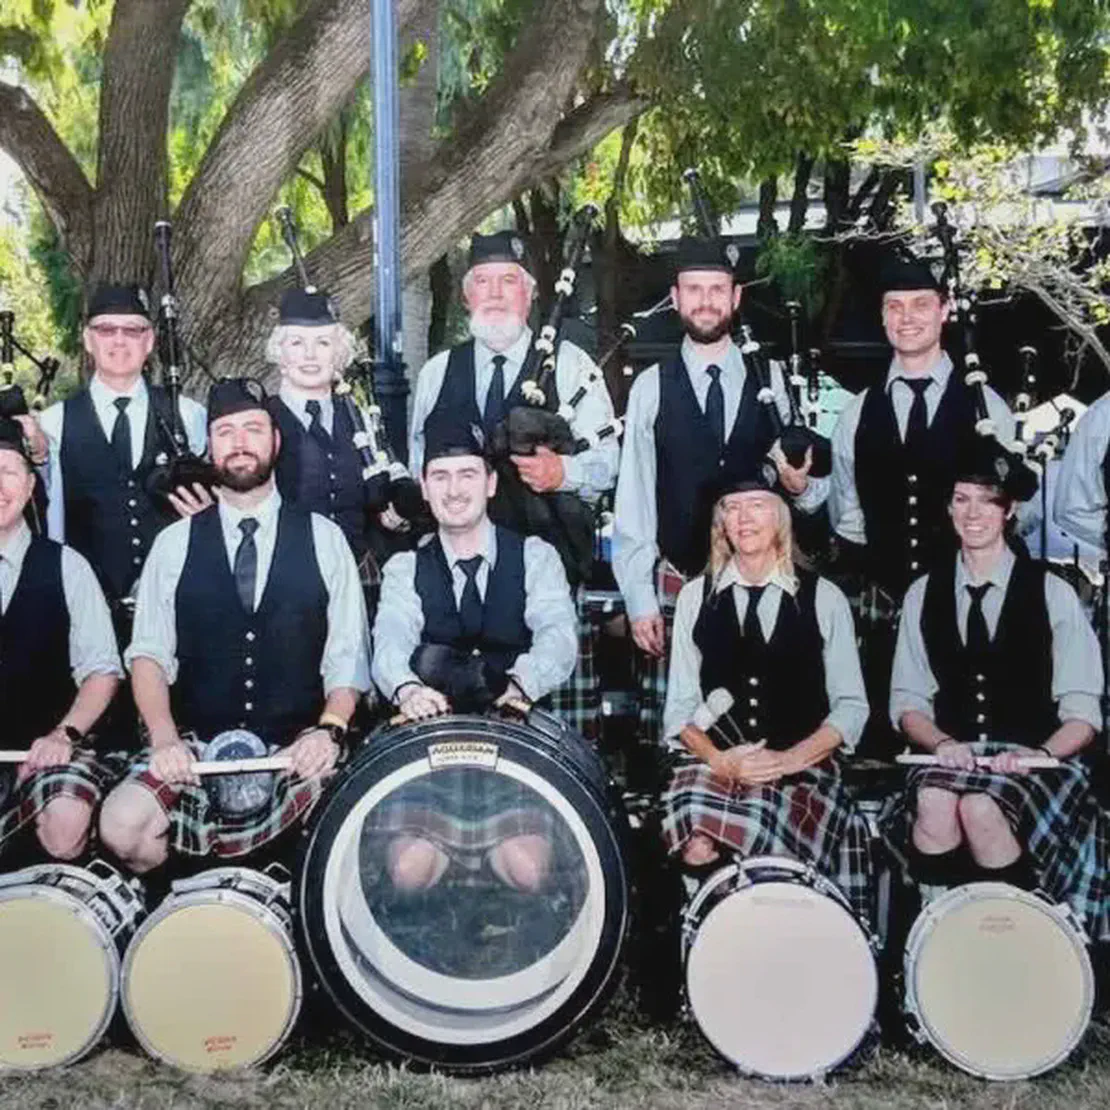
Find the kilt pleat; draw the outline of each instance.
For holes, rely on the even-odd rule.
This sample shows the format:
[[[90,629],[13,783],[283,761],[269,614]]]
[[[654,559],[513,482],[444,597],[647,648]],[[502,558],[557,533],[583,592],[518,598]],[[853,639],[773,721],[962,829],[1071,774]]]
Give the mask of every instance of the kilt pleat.
[[[686,581],[683,575],[663,559],[656,567],[655,582],[656,594],[664,624],[664,653],[658,659],[634,647],[634,653],[639,698],[638,733],[643,741],[653,746],[662,743],[662,721],[666,698],[671,643],[678,595]]]
[[[576,600],[578,623],[578,654],[575,669],[567,681],[548,696],[551,711],[560,717],[579,734],[596,743],[601,736],[601,695],[596,666],[596,642],[600,631],[596,622],[584,608],[584,591],[579,589]]]

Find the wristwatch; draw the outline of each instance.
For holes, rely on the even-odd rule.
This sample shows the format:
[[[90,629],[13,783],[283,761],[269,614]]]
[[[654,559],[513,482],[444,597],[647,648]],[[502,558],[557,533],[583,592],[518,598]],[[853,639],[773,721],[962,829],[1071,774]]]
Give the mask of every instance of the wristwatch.
[[[84,734],[74,726],[70,724],[59,726],[74,747],[83,747],[86,743],[86,735]]]

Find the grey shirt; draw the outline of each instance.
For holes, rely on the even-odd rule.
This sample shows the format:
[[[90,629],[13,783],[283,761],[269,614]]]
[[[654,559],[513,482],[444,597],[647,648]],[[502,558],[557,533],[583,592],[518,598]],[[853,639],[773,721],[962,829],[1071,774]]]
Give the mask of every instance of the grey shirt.
[[[1106,549],[1108,499],[1103,474],[1103,461],[1110,446],[1110,393],[1107,393],[1086,411],[1078,422],[1065,452],[1057,479],[1052,511],[1056,523],[1068,533],[1101,551]]]
[[[1073,588],[1050,572],[1045,577],[1045,598],[1052,631],[1052,697],[1057,703],[1060,720],[1076,719],[1088,722],[1097,731],[1101,726],[1099,699],[1102,688],[1101,657],[1098,643]],[[921,616],[928,576],[917,579],[908,589],[903,604],[893,665],[889,711],[896,729],[905,713],[915,710],[934,721],[934,699],[939,687],[929,662],[921,629]],[[994,637],[1015,560],[1014,555],[1007,547],[984,581],[990,581],[993,587],[984,594],[982,608],[989,635]],[[968,615],[971,604],[966,585],[982,583],[972,580],[960,554],[956,555],[955,594],[957,624],[961,640],[966,643]]]
[[[577,621],[574,605],[560,557],[552,546],[538,537],[524,538],[525,602],[524,621],[534,637],[530,650],[518,656],[509,671],[527,697],[536,701],[569,679],[577,660]],[[421,642],[424,624],[423,605],[415,587],[416,553],[408,551],[395,554],[385,565],[379,605],[373,631],[374,650],[372,672],[375,683],[387,698],[393,699],[400,685],[421,681],[410,667],[411,656]],[[476,583],[480,596],[484,599],[491,569],[497,560],[496,532],[488,520]],[[449,537],[440,531],[440,538],[452,575],[456,604],[460,603],[466,579],[451,546]]]
[[[656,498],[656,462],[655,427],[660,400],[658,363],[644,370],[634,381],[629,397],[619,475],[617,481],[613,535],[613,570],[630,619],[647,618],[660,612],[654,586],[654,570],[660,555],[657,543],[658,509]],[[748,372],[739,348],[731,342],[723,358],[712,363],[721,367],[720,379],[724,400],[726,439],[735,424]],[[681,345],[681,354],[699,405],[704,413],[710,382],[707,366],[711,364],[688,336]],[[777,409],[785,422],[790,417],[790,406],[780,364],[771,363],[771,385]],[[802,508],[819,506],[825,499],[828,479],[812,479],[805,493],[796,501]]]
[[[564,478],[560,490],[574,492],[591,501],[612,487],[616,479],[620,449],[616,437],[611,438],[574,456],[563,456]],[[424,458],[424,431],[426,420],[434,408],[444,382],[450,351],[443,351],[432,358],[421,369],[415,384],[410,429],[409,468],[413,475],[421,474]],[[555,372],[556,387],[561,402],[566,403],[597,367],[586,353],[570,341],[559,342]],[[604,381],[597,381],[591,388],[575,410],[570,426],[577,435],[590,435],[615,416],[612,401]],[[484,410],[492,375],[495,352],[480,340],[474,340],[476,404],[480,413]],[[516,342],[503,353],[507,359],[503,371],[505,394],[509,394],[532,344],[532,331],[526,328]]]
[[[838,587],[826,579],[819,578],[815,596],[816,615],[822,639],[826,689],[830,707],[825,723],[838,731],[847,752],[854,749],[866,723],[869,710],[856,643],[853,621],[848,601]],[[701,653],[693,640],[694,628],[700,613],[704,590],[703,575],[685,584],[677,599],[663,726],[667,747],[681,749],[677,736],[685,725],[692,722],[695,711],[708,692],[700,689]],[[757,612],[765,639],[773,634],[783,594],[796,595],[797,583],[776,572],[764,583],[747,583],[733,562],[719,576],[715,591],[731,590],[741,628],[747,611],[749,585],[766,585]]]
[[[89,676],[101,674],[124,678],[109,609],[98,581],[88,562],[81,554],[69,547],[62,547],[61,563],[63,592],[70,620],[68,643],[70,667],[74,683],[79,687]],[[30,530],[22,523],[5,544],[0,540],[0,613],[5,613],[18,585],[26,555],[32,540]],[[35,696],[31,690],[26,696]]]
[[[370,688],[366,607],[357,568],[341,528],[315,512],[311,516],[312,535],[319,571],[328,595],[326,639],[320,669],[326,694],[337,688],[352,688],[363,693]],[[129,669],[137,657],[150,658],[160,666],[171,686],[177,678],[176,592],[186,559],[192,518],[177,521],[163,530],[154,541],[139,581],[132,642],[124,654]],[[243,517],[254,517],[260,523],[254,538],[257,550],[255,605],[259,603],[265,588],[274,553],[281,496],[275,490],[262,502],[248,511],[238,510],[219,499],[218,512],[230,569],[243,536],[238,526]]]

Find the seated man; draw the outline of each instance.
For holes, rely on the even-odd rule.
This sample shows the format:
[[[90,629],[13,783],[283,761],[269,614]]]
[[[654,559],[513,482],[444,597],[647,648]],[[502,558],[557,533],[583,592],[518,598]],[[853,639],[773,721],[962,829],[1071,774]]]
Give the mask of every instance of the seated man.
[[[132,766],[130,776],[106,799],[101,818],[102,839],[133,871],[144,873],[163,864],[171,853],[238,858],[266,844],[309,812],[321,793],[323,777],[335,766],[358,696],[369,687],[365,606],[352,553],[339,526],[292,506],[278,495],[272,477],[280,440],[259,383],[246,379],[217,382],[210,391],[208,413],[212,462],[219,476],[218,503],[170,526],[156,540],[140,579],[133,640],[126,654],[136,700],[151,746]],[[277,774],[267,804],[247,818],[221,812],[192,769],[201,744],[234,727],[247,729],[291,758],[291,771]]]
[[[40,844],[55,859],[72,860],[81,856],[87,845],[92,816],[103,792],[124,770],[121,758],[96,755],[87,736],[107,709],[123,675],[107,602],[89,563],[76,550],[31,534],[23,515],[35,488],[34,471],[20,425],[0,417],[0,703],[3,707],[5,747],[30,749],[27,760],[18,768],[15,792],[0,805],[0,846],[22,828],[33,824]]]
[[[422,486],[439,529],[414,552],[399,552],[386,564],[374,635],[373,678],[382,692],[413,720],[444,713],[481,711],[511,699],[538,701],[566,680],[574,668],[577,642],[575,610],[561,560],[554,548],[538,537],[523,537],[491,523],[486,509],[498,482],[485,456],[480,430],[467,424],[430,438],[425,449]],[[389,848],[389,869],[395,885],[407,889],[427,889],[439,880],[447,866],[449,845],[432,839],[421,828],[397,836]],[[541,831],[529,828],[505,838],[490,848],[490,866],[501,880],[519,889],[535,889],[544,881],[550,848]],[[485,799],[499,814],[514,807],[513,798]]]
[[[745,856],[771,854],[791,857],[810,864],[840,886],[862,921],[869,919],[867,830],[845,792],[833,752],[854,749],[868,712],[848,601],[833,583],[794,567],[789,506],[762,467],[752,472],[738,470],[722,484],[713,508],[708,568],[684,586],[678,596],[663,731],[671,748],[682,746],[664,801],[663,835],[670,853],[680,853],[686,866],[699,869],[717,863],[722,848]],[[708,730],[695,725],[695,713],[712,693],[723,689],[733,697],[733,709]]]
[[[986,878],[1024,887],[1038,885],[1056,901],[1069,901],[1095,935],[1102,935],[1106,896],[1106,857],[1099,810],[1088,790],[1089,771],[1080,757],[1100,728],[1100,650],[1072,587],[1043,567],[1013,553],[1006,543],[1006,525],[1014,518],[1015,503],[1036,493],[1037,476],[990,437],[980,437],[960,453],[948,509],[961,549],[949,563],[912,583],[904,602],[893,669],[890,708],[892,719],[914,746],[936,755],[939,766],[911,770],[904,795],[891,801],[881,820],[885,839],[908,860],[909,871],[927,888]],[[1025,772],[1017,762],[1021,754],[1060,758],[1060,769]],[[976,756],[990,756],[987,766],[976,767]]]

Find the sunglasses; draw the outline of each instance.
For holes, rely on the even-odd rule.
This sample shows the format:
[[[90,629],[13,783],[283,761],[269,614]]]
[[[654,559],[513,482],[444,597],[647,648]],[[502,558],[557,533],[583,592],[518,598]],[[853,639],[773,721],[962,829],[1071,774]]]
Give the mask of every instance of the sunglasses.
[[[110,339],[120,335],[132,340],[138,339],[151,330],[149,325],[133,325],[91,324],[90,328],[99,338]]]

